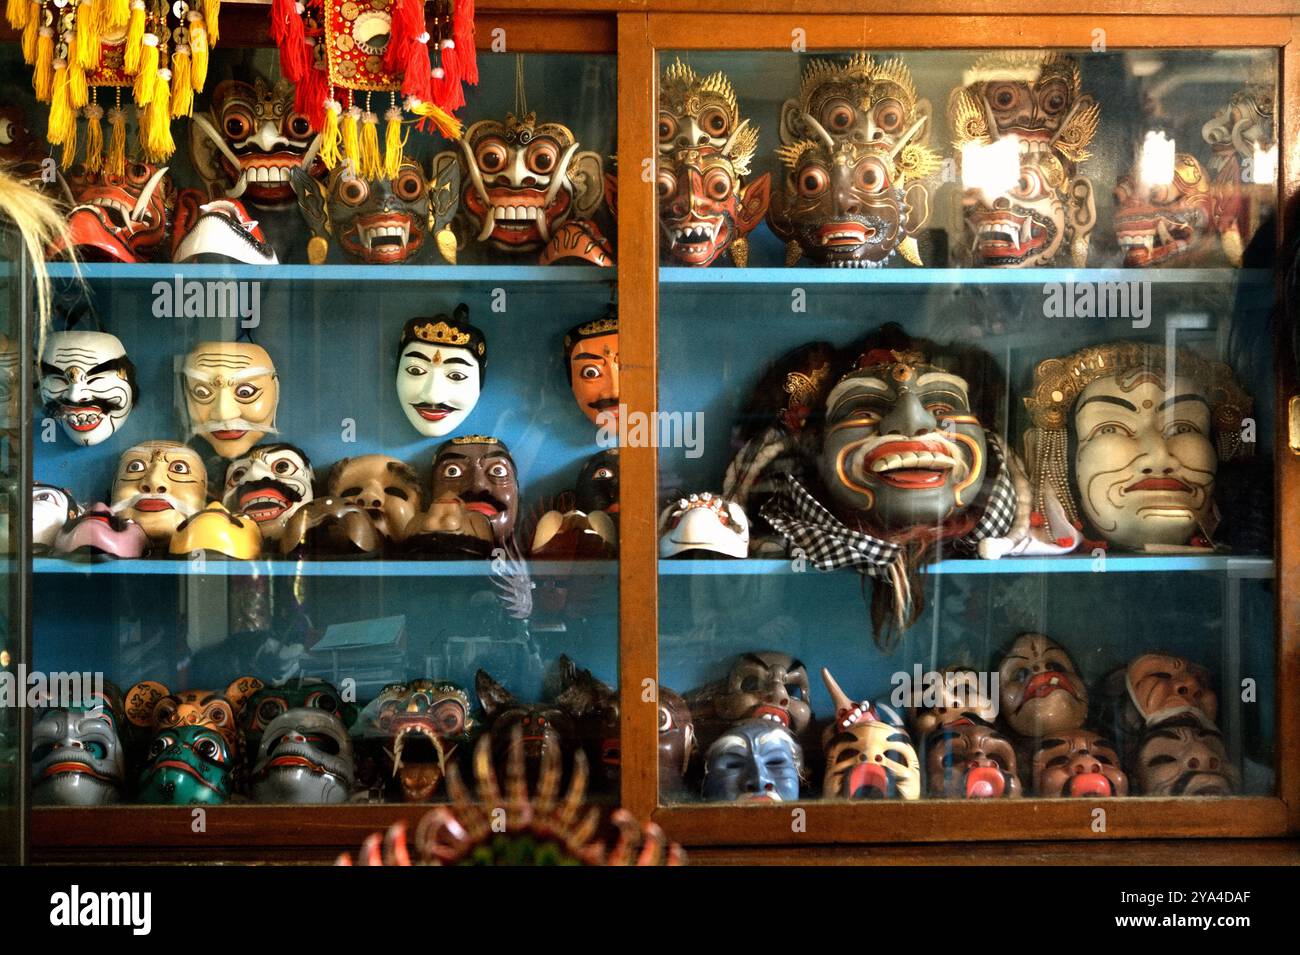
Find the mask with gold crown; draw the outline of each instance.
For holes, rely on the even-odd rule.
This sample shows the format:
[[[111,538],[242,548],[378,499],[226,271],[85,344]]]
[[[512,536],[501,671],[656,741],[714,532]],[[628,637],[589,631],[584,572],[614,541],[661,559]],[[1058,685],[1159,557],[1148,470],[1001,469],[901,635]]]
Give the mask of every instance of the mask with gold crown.
[[[930,119],[930,101],[918,97],[910,71],[900,58],[880,61],[861,51],[842,63],[821,59],[814,59],[804,71],[799,94],[785,101],[782,107],[779,135],[783,146],[818,137],[817,127],[826,130],[836,139],[848,139],[860,144],[877,143],[896,144],[920,118]],[[923,144],[927,142],[929,126],[928,121],[914,141]],[[812,116],[816,125],[807,123],[804,116]]]

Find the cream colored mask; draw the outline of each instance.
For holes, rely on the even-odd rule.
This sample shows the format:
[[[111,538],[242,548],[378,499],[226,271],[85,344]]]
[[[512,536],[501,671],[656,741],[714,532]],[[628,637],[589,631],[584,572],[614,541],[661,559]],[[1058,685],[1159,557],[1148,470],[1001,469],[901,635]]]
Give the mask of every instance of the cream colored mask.
[[[220,456],[229,460],[242,456],[266,435],[276,433],[275,420],[279,397],[279,382],[274,364],[266,350],[260,346],[244,342],[202,342],[194,347],[185,357],[182,369],[183,384],[191,434],[199,435],[213,447]]]
[[[114,515],[137,521],[152,541],[166,543],[184,520],[205,508],[207,487],[206,470],[200,455],[186,445],[168,441],[149,441],[132,447],[121,456],[112,489],[111,511]]]

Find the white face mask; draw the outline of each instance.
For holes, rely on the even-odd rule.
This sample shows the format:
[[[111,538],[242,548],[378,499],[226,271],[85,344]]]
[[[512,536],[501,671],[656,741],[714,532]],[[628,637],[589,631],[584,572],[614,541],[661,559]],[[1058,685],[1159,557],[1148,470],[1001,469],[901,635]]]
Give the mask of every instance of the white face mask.
[[[43,484],[35,483],[32,488],[32,539],[33,545],[44,548],[52,547],[55,539],[68,520],[77,515],[80,510],[64,489]]]
[[[87,446],[97,445],[115,434],[125,423],[134,406],[134,373],[120,340],[108,333],[84,331],[50,333],[41,357],[40,393],[48,415],[59,420],[66,434],[78,445]]]
[[[462,424],[476,405],[481,392],[481,369],[478,361],[469,349],[425,342],[416,340],[407,345],[400,355],[396,376],[396,389],[403,411],[411,425],[423,435],[431,437],[448,435]]]
[[[243,513],[257,522],[264,540],[279,540],[289,520],[298,509],[313,499],[313,470],[295,449],[283,445],[273,444],[255,448],[244,456],[233,460],[229,466],[223,494],[223,504],[232,513]]]

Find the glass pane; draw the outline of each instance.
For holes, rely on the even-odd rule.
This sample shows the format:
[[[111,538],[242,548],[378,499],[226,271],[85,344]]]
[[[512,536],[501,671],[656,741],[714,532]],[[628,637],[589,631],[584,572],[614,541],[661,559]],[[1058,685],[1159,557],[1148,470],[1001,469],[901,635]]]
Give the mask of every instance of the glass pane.
[[[676,722],[693,721],[696,755],[660,765],[664,802],[800,799],[1032,798],[1269,793],[1275,792],[1272,315],[1277,151],[1273,123],[1277,61],[1272,51],[1145,50],[1103,53],[906,52],[901,54],[667,53],[660,58],[660,409],[682,425],[660,450],[660,679],[683,695]]]

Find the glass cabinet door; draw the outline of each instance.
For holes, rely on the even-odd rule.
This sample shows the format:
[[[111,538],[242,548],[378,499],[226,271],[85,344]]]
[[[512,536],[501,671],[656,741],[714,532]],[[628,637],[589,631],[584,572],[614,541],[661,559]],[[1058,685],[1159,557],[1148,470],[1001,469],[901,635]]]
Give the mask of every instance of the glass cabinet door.
[[[972,838],[973,801],[1079,799],[1091,808],[1139,798],[1156,832],[1173,798],[1275,796],[1277,783],[1273,309],[1277,217],[1277,57],[1275,50],[678,52],[659,51],[659,672],[672,704],[661,721],[660,804],[753,813],[690,826],[692,834],[755,832],[757,841],[793,840],[789,808],[752,809],[775,802],[843,806],[839,833],[872,840]],[[1091,836],[1086,818],[1026,805],[995,816],[1017,830]],[[889,808],[947,799],[946,815]]]

